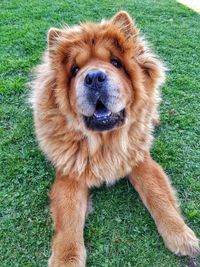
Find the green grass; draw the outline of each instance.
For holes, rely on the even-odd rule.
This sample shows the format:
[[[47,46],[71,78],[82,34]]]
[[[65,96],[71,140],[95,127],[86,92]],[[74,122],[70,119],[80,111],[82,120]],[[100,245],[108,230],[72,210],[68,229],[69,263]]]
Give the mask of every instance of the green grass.
[[[117,11],[121,9],[127,10],[136,20],[138,25],[161,57],[167,64],[170,70],[166,84],[163,89],[163,101],[161,107],[161,113],[162,125],[155,133],[156,138],[152,151],[153,156],[164,168],[171,177],[173,185],[176,187],[186,221],[198,234],[200,222],[200,111],[199,91],[200,85],[200,45],[199,41],[200,31],[200,16],[192,11],[170,0],[145,0],[123,1],[117,0],[53,1],[44,1],[1,0],[0,5],[1,18],[0,23],[0,56],[1,60],[0,69],[0,143],[0,200],[0,267],[18,266],[23,267],[46,266],[50,251],[50,240],[53,232],[49,209],[48,192],[53,181],[54,170],[44,157],[38,148],[35,140],[31,110],[27,102],[29,74],[32,68],[40,62],[40,58],[46,45],[46,32],[52,26],[59,26],[64,22],[72,24],[88,20],[98,21],[103,17],[110,17]],[[94,190],[93,195],[94,212],[88,218],[85,229],[85,236],[88,253],[88,267],[171,267],[186,266],[188,259],[176,257],[167,250],[158,234],[154,223],[135,192],[128,182],[124,180],[109,188],[104,187]]]

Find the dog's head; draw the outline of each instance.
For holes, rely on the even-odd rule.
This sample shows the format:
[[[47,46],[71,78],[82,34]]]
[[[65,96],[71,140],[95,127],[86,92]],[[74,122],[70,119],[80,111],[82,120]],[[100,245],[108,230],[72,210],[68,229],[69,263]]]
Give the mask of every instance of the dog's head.
[[[61,111],[76,124],[84,125],[85,129],[101,132],[115,129],[124,125],[132,120],[132,110],[137,106],[138,102],[145,104],[146,98],[152,94],[154,88],[162,81],[163,75],[163,71],[161,65],[158,60],[153,57],[139,35],[138,31],[129,15],[125,12],[119,12],[109,21],[104,21],[99,24],[88,23],[69,28],[59,29],[51,28],[48,34],[48,53],[50,57],[50,63],[56,74],[55,83],[55,93],[56,101]]]

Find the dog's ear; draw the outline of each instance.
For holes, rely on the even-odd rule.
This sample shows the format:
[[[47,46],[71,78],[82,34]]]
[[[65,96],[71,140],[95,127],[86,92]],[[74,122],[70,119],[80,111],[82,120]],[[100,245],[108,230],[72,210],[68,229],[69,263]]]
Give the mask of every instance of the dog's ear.
[[[138,57],[138,62],[143,71],[144,77],[144,81],[145,87],[148,91],[150,93],[152,89],[158,87],[164,83],[165,79],[165,73],[167,70],[167,69],[163,63],[155,56],[151,53],[145,53],[144,51],[144,54]]]
[[[127,39],[132,38],[138,35],[138,31],[132,19],[127,12],[123,11],[120,11],[111,19],[111,23],[119,28],[122,33],[124,34]]]
[[[163,65],[159,59],[157,59],[148,47],[147,43],[139,36],[139,31],[136,26],[134,22],[127,12],[123,11],[120,11],[111,19],[111,23],[119,28],[122,33],[124,34],[127,39],[132,39],[134,42],[136,54],[135,58],[136,58],[139,64],[143,71],[145,87],[147,88],[149,92],[155,87],[160,85],[164,82],[165,78],[165,72],[166,68]]]
[[[50,47],[57,42],[58,39],[61,35],[62,37],[63,31],[63,30],[55,28],[50,28],[50,30],[48,32],[48,39],[47,37],[48,41],[48,46]]]

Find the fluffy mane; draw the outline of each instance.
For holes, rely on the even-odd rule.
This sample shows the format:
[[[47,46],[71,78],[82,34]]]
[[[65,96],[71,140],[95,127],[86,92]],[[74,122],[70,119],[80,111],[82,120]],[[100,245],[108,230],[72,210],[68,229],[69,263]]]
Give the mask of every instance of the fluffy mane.
[[[157,106],[159,102],[159,93],[158,88],[164,80],[164,68],[158,59],[151,52],[136,28],[132,20],[123,22],[114,18],[110,21],[104,21],[99,24],[83,24],[71,28],[66,26],[62,29],[50,29],[48,36],[48,41],[49,45],[46,51],[41,64],[37,68],[35,72],[35,78],[32,84],[32,90],[31,101],[34,112],[34,117],[36,133],[37,138],[42,149],[57,169],[64,174],[73,173],[75,178],[87,177],[87,183],[89,186],[98,185],[105,181],[111,183],[115,180],[128,174],[133,166],[142,160],[145,152],[149,150],[152,140],[153,121],[157,116]],[[84,129],[82,122],[76,115],[69,104],[69,83],[67,75],[63,76],[63,64],[69,64],[73,59],[75,50],[82,54],[89,50],[88,57],[92,54],[104,53],[105,48],[112,52],[117,49],[122,53],[124,62],[134,89],[134,94],[129,113],[129,120],[125,126],[114,131],[103,133],[97,133]]]

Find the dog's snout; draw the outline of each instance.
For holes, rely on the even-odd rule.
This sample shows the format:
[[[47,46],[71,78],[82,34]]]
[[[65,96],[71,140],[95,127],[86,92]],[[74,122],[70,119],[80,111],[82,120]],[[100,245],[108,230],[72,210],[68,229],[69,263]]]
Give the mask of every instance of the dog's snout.
[[[92,70],[94,71],[89,71],[86,76],[85,79],[85,85],[88,87],[100,86],[105,82],[107,77],[105,73],[103,71],[99,70]]]

